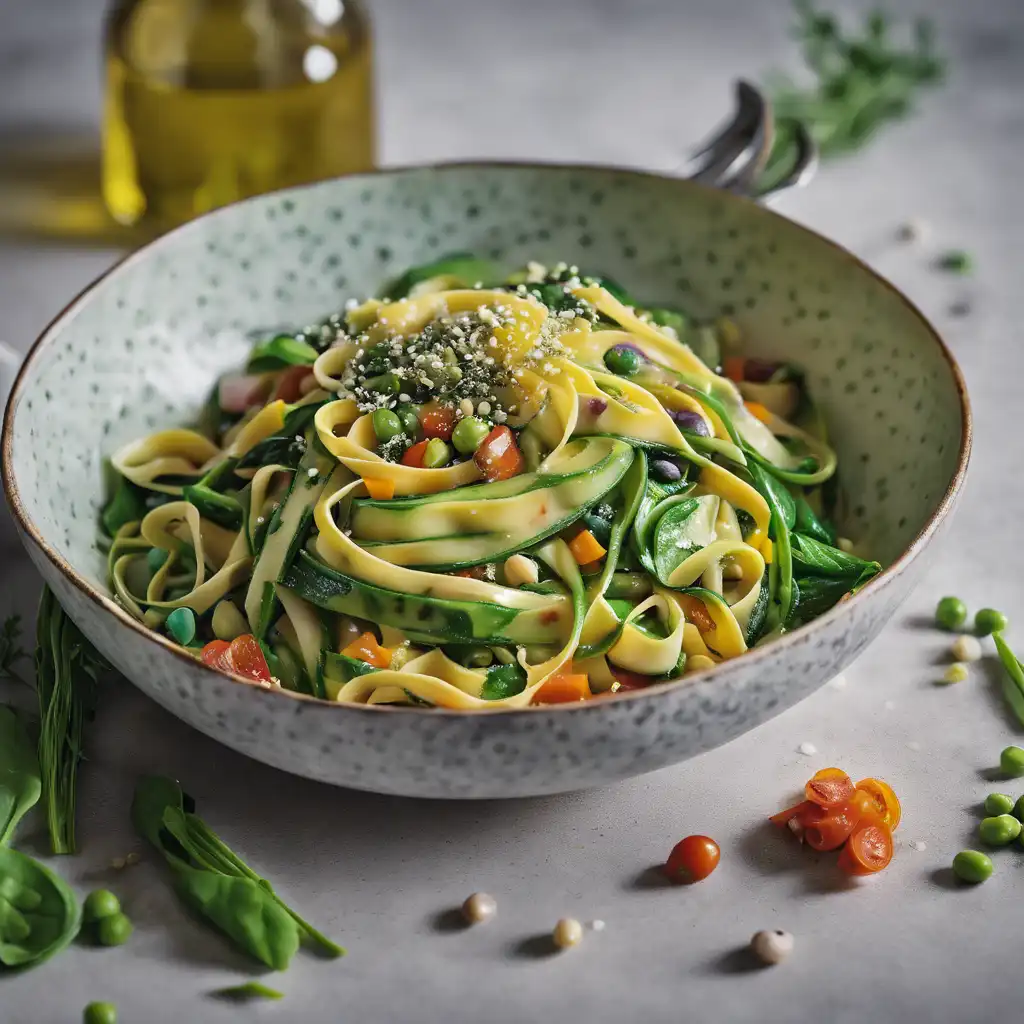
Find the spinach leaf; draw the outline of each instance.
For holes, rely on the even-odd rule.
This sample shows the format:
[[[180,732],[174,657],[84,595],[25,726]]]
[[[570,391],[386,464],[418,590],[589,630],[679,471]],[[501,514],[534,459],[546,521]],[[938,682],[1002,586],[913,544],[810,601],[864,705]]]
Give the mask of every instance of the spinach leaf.
[[[68,945],[78,932],[81,920],[81,911],[72,890],[61,878],[30,857],[8,847],[0,847],[0,963],[12,967],[39,963]]]
[[[825,523],[817,517],[806,498],[801,496],[796,499],[796,519],[794,528],[796,532],[810,537],[824,544],[834,545],[836,539],[834,531]]]
[[[826,612],[852,591],[850,579],[845,577],[811,576],[801,576],[793,581],[793,603],[791,608],[789,625],[794,625],[813,620]]]
[[[319,354],[317,350],[307,343],[287,334],[281,334],[258,346],[251,353],[247,369],[248,373],[260,373],[272,371],[295,365],[313,365]]]
[[[787,487],[768,470],[760,466],[761,471],[759,475],[760,483],[755,485],[772,507],[778,507],[780,516],[787,530],[792,530],[796,527],[797,509],[795,499]],[[769,535],[775,540],[775,525],[774,521]]]
[[[144,490],[119,474],[113,495],[101,514],[101,522],[104,529],[109,536],[113,537],[121,527],[130,522],[140,521],[146,514],[146,508]]]
[[[513,696],[522,692],[526,685],[526,673],[519,664],[509,664],[489,667],[481,692],[481,698],[485,700],[498,700]]]
[[[471,287],[478,281],[486,285],[495,283],[499,278],[494,265],[470,253],[454,252],[443,256],[435,261],[409,268],[406,272],[386,286],[383,293],[392,300],[405,298],[414,286],[435,277],[446,276],[458,278],[464,287]]]
[[[244,516],[243,507],[237,499],[229,495],[219,493],[207,487],[199,485],[191,485],[183,488],[183,499],[194,505],[201,516],[220,526],[237,531],[241,527]]]
[[[18,715],[12,708],[0,704],[0,848],[9,842],[19,821],[40,798],[41,784],[37,754],[34,744]]]
[[[228,936],[235,944],[258,960],[275,970],[285,970],[299,945],[299,929],[296,923],[268,891],[258,883],[246,878],[221,874],[192,867],[180,862],[172,863],[175,888],[182,900]]]
[[[748,647],[753,647],[762,634],[766,620],[771,594],[769,571],[766,567],[761,583],[758,595],[748,621],[745,637],[745,641]]]
[[[880,562],[865,560],[802,534],[793,534],[794,548],[793,554],[794,572],[797,576],[808,575],[815,575],[847,578],[850,588],[861,586],[881,570]]]
[[[657,519],[654,533],[653,552],[655,574],[662,583],[667,585],[672,573],[691,555],[705,547],[711,540],[718,503],[716,496],[703,496],[699,498],[668,499],[663,503],[667,508]]]
[[[157,776],[143,777],[137,785],[132,805],[132,820],[137,830],[164,856],[175,873],[175,885],[181,897],[250,954],[276,969],[283,958],[285,967],[303,935],[332,957],[343,955],[344,950],[301,918],[278,897],[269,882],[255,873],[194,812],[194,803],[174,780]]]

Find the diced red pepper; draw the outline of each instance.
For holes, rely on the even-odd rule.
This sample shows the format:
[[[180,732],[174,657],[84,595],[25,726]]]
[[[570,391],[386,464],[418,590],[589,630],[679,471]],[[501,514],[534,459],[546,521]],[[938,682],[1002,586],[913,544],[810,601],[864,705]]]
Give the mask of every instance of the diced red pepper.
[[[423,468],[425,453],[428,442],[427,440],[422,440],[409,447],[404,453],[401,460],[402,465],[414,468]]]
[[[446,441],[450,440],[456,423],[456,413],[454,408],[432,401],[423,406],[419,414],[420,424],[426,439],[439,438]]]
[[[504,425],[499,425],[494,428],[481,443],[474,454],[474,460],[485,478],[492,482],[511,478],[523,471],[524,460],[513,433],[510,428]]]

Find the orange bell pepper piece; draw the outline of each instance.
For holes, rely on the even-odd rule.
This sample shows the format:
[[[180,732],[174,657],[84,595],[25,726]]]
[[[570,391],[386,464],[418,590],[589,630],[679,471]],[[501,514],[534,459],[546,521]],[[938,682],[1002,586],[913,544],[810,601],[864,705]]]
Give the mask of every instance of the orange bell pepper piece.
[[[341,653],[346,656],[366,663],[380,669],[385,669],[390,665],[392,656],[391,650],[380,645],[372,632],[367,631],[362,634],[343,649]]]
[[[584,566],[597,561],[608,552],[597,540],[589,529],[583,529],[570,541],[568,546],[578,564]]]
[[[371,498],[378,500],[386,500],[394,497],[395,489],[395,481],[391,479],[366,477],[363,482]]]
[[[593,696],[589,686],[589,679],[586,674],[574,673],[566,673],[552,676],[542,684],[534,696],[534,703],[541,704],[569,703],[587,700]]]

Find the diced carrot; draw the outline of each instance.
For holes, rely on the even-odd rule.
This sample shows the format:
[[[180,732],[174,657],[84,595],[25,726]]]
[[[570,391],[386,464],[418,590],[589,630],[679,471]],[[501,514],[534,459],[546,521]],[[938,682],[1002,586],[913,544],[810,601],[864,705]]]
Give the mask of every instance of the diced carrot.
[[[587,700],[593,696],[589,686],[589,677],[585,674],[559,674],[551,677],[543,683],[534,696],[534,703],[541,704],[569,703]]]
[[[716,630],[715,622],[701,600],[691,595],[679,595],[677,599],[682,607],[687,620],[695,625],[701,634]]]
[[[391,650],[380,645],[372,632],[367,631],[362,634],[343,649],[341,653],[346,656],[366,663],[381,669],[386,668],[390,665],[392,656]]]
[[[726,357],[723,365],[724,375],[729,379],[735,382],[743,381],[744,377],[744,369],[745,359],[741,357]]]
[[[364,477],[363,482],[371,498],[378,500],[386,500],[394,497],[395,489],[395,481],[391,479],[381,478]]]
[[[590,530],[582,529],[569,543],[570,550],[579,565],[584,566],[601,559],[608,551],[597,540]]]
[[[770,424],[773,419],[772,413],[762,404],[754,401],[743,402],[748,412],[764,424]]]
[[[423,440],[414,444],[405,451],[401,460],[402,465],[413,468],[423,468],[424,458],[424,454],[429,440]]]

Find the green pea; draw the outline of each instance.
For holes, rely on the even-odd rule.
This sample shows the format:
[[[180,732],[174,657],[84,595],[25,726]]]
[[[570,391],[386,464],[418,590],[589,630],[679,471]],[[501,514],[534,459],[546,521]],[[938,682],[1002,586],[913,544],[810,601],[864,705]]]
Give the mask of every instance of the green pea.
[[[1024,796],[1021,796],[1016,802],[1012,812],[1017,819],[1024,823]]]
[[[490,431],[488,424],[481,418],[474,416],[468,416],[460,420],[455,427],[452,434],[452,442],[457,451],[464,454],[470,454],[476,451],[482,441],[486,438]]]
[[[403,423],[397,414],[387,409],[380,408],[374,411],[372,415],[372,425],[377,439],[382,442],[386,442],[404,433]]]
[[[1008,627],[1008,619],[1003,613],[995,609],[983,608],[976,613],[975,620],[975,628],[978,635],[986,636],[998,631],[1003,632]]]
[[[83,1014],[83,1024],[117,1024],[118,1014],[115,1004],[107,1002],[92,1002],[85,1007]]]
[[[417,406],[409,403],[403,403],[396,407],[394,411],[402,424],[403,432],[408,435],[411,439],[416,440],[420,433],[421,428]]]
[[[963,850],[955,856],[952,865],[953,871],[961,880],[972,883],[980,883],[988,879],[994,870],[991,859],[981,852],[970,850]]]
[[[985,844],[992,846],[1005,846],[1018,837],[1021,831],[1021,824],[1016,818],[1009,814],[1003,814],[993,817],[987,817],[979,824],[979,836]]]
[[[151,548],[146,555],[146,559],[147,565],[151,573],[154,574],[161,568],[167,559],[169,552],[160,548]]]
[[[177,642],[184,646],[189,644],[196,636],[196,621],[194,612],[190,608],[182,607],[173,610],[168,616],[165,623],[168,631]]]
[[[103,918],[98,922],[97,933],[98,942],[105,946],[116,946],[121,945],[128,941],[133,931],[133,926],[130,920],[124,913],[119,912]]]
[[[1014,745],[1010,745],[1000,753],[1000,768],[1004,774],[1015,777],[1024,775],[1024,749]]]
[[[940,627],[949,630],[955,630],[963,625],[967,617],[967,608],[963,601],[953,596],[942,597],[938,603],[935,615],[937,623]]]
[[[637,373],[640,366],[640,356],[634,349],[624,345],[616,345],[606,351],[604,357],[605,366],[614,374],[629,377]]]
[[[423,468],[440,468],[447,465],[451,459],[451,450],[448,444],[439,438],[431,438],[428,442],[423,455]]]
[[[96,922],[102,919],[119,913],[121,908],[117,896],[108,890],[102,889],[97,889],[88,894],[83,904],[83,920],[88,923]]]
[[[1014,813],[1015,809],[1015,804],[1012,797],[1006,794],[998,793],[992,793],[987,796],[984,802],[984,807],[985,811],[988,816],[996,816]]]
[[[390,396],[395,396],[401,391],[401,380],[395,373],[385,373],[365,380],[363,386],[366,390],[380,394]]]

